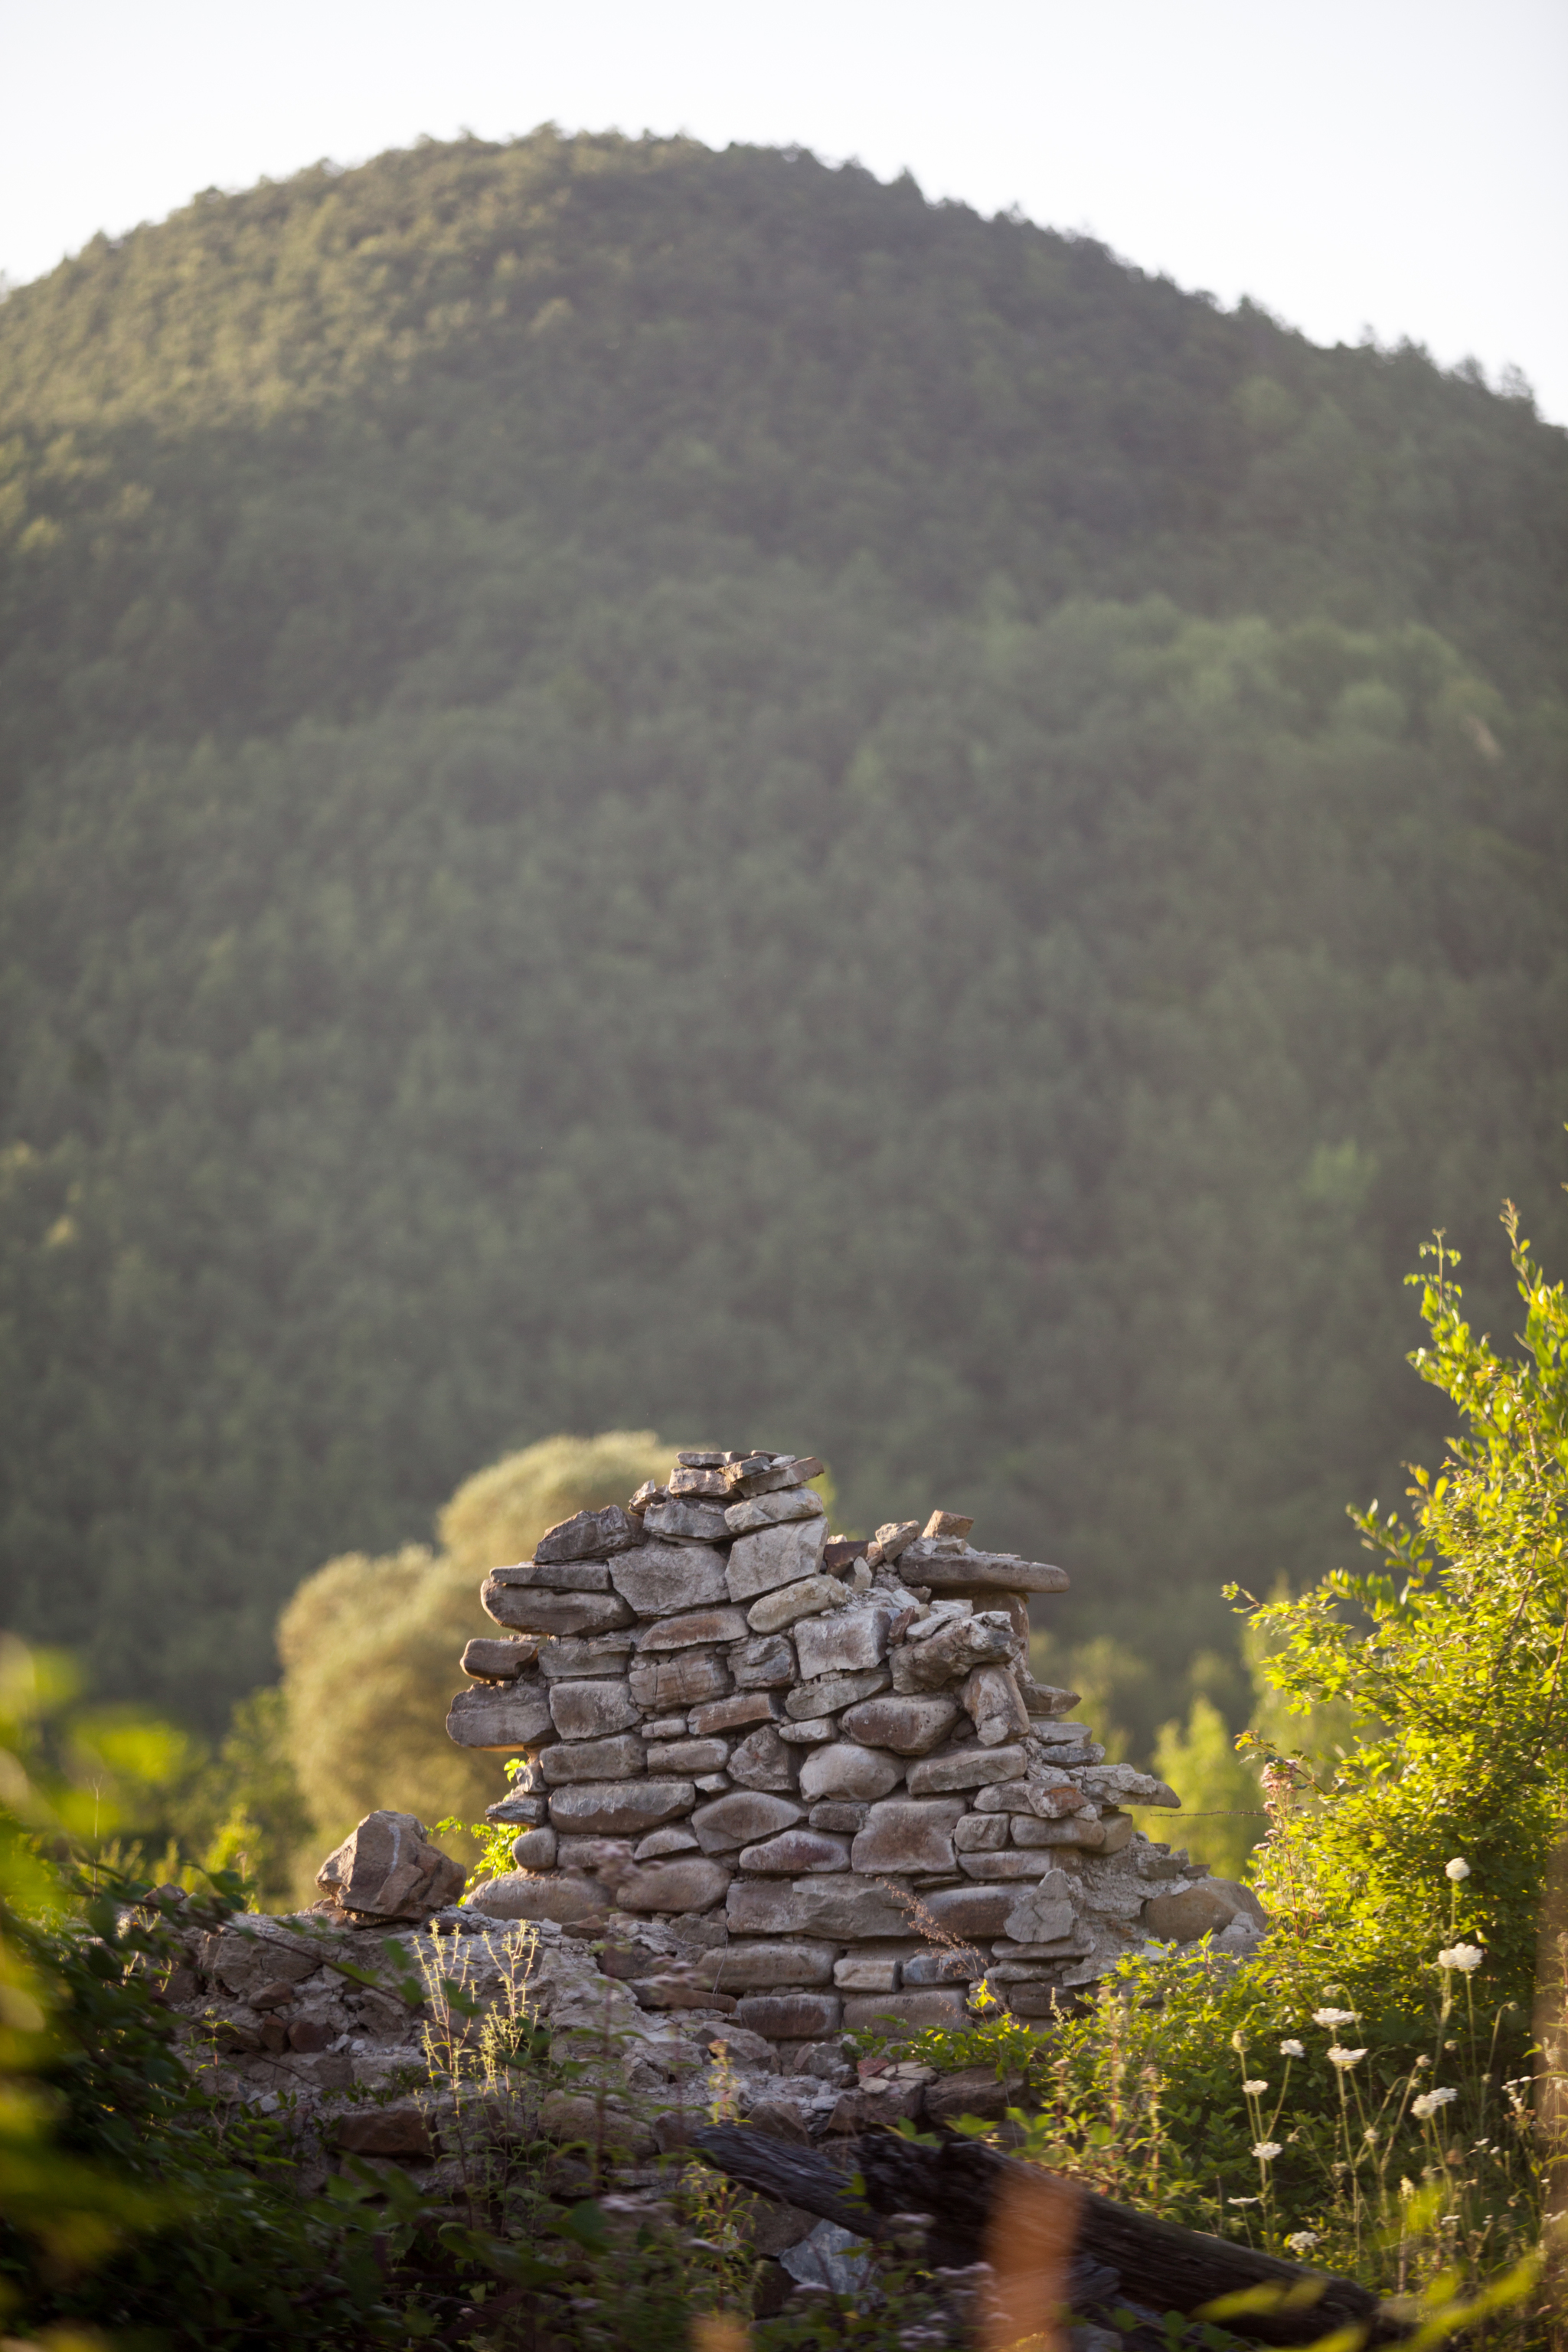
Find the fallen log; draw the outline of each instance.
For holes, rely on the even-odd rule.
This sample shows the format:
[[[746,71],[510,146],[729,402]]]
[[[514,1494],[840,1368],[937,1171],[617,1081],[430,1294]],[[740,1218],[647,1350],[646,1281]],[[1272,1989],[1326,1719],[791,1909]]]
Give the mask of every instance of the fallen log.
[[[933,2150],[882,2131],[842,2145],[833,2157],[741,2126],[715,2126],[694,2132],[690,2145],[712,2164],[743,2184],[875,2241],[889,2234],[891,2215],[916,2212],[931,2216],[925,2256],[931,2267],[962,2269],[983,2260],[1004,2271],[1017,2257],[1020,2213],[1051,2206],[1056,2215],[1042,2242],[1060,2247],[1063,2289],[1091,2284],[1092,2301],[1106,2307],[1118,2302],[1196,2318],[1227,2298],[1247,2297],[1254,2307],[1215,2315],[1230,2332],[1261,2344],[1287,2347],[1310,2344],[1337,2329],[1357,2329],[1367,2347],[1394,2342],[1409,2334],[1409,2322],[1361,2284],[1148,2216],[1047,2171],[974,2142],[947,2137]]]

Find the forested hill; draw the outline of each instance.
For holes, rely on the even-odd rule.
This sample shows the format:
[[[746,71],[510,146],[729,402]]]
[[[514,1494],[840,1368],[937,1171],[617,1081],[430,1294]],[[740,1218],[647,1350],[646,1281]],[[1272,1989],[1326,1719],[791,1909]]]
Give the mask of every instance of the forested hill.
[[[559,1429],[657,1424],[672,1437],[826,1447],[851,1523],[940,1500],[1076,1570],[1069,1630],[1123,1634],[1167,1679],[1226,1626],[1219,1583],[1306,1577],[1343,1554],[1342,1502],[1394,1491],[1435,1427],[1400,1354],[1415,1331],[1398,1278],[1435,1223],[1468,1247],[1479,1314],[1507,1298],[1489,1223],[1505,1191],[1560,1260],[1568,1074],[1563,667],[1568,625],[1568,440],[1531,409],[1409,351],[1319,350],[1252,308],[1230,314],[1073,240],[791,154],[542,134],[503,148],[464,141],[220,196],[81,256],[0,307],[0,1571],[11,1622],[85,1652],[98,1682],[205,1719],[271,1670],[270,1625],[290,1587],[331,1550],[417,1537],[457,1479],[502,1447]]]

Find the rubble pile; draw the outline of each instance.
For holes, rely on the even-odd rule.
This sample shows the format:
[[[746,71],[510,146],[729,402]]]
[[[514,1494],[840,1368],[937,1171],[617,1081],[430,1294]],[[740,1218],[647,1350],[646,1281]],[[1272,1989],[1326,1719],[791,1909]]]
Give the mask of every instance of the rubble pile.
[[[703,2009],[782,2049],[788,2071],[839,2072],[845,2030],[962,2024],[974,2001],[1035,2020],[1142,1941],[1213,1935],[1221,1949],[1247,1950],[1264,1924],[1254,1898],[1146,1838],[1126,1808],[1179,1803],[1165,1784],[1106,1757],[1087,1726],[1069,1717],[1077,1695],[1037,1685],[1026,1664],[1030,1597],[1067,1588],[1059,1568],[973,1548],[971,1520],[948,1513],[883,1526],[869,1542],[831,1538],[811,1457],[688,1451],[662,1486],[646,1486],[625,1506],[579,1513],[542,1538],[531,1560],[494,1570],[482,1585],[483,1608],[504,1633],[468,1643],[447,1728],[459,1744],[528,1758],[528,1771],[489,1816],[518,1826],[511,1872],[483,1885],[469,1908],[489,1917],[552,1923],[576,1938],[609,1937],[605,1965],[631,1982],[641,2007]]]

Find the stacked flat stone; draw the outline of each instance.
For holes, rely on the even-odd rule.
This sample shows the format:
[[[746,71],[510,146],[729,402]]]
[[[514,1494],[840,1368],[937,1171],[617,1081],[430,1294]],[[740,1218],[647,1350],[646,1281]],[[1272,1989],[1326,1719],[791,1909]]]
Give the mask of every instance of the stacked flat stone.
[[[816,2042],[892,2013],[910,2025],[959,2021],[979,1979],[1017,2015],[1047,2015],[1054,1993],[1089,1982],[1146,1933],[1145,1908],[1180,1869],[1136,1830],[1125,1803],[1177,1804],[1163,1784],[1105,1757],[1085,1725],[1066,1718],[1077,1695],[1037,1685],[1026,1664],[1029,1596],[1067,1589],[1060,1569],[971,1547],[971,1520],[946,1513],[882,1527],[869,1543],[829,1538],[814,1457],[683,1452],[667,1484],[552,1528],[530,1561],[491,1571],[480,1597],[505,1635],[469,1642],[447,1727],[459,1744],[528,1757],[529,1771],[490,1817],[519,1825],[511,1871],[477,1896],[487,1915],[552,1920],[582,1936],[661,1918],[686,1956],[690,2004],[714,2004],[774,2042]]]

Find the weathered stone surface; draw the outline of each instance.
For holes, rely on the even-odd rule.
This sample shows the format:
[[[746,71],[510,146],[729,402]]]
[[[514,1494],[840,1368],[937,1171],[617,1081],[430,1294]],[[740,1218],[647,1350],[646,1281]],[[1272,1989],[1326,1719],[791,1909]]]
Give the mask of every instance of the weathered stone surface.
[[[738,1538],[731,1548],[725,1573],[730,1598],[737,1603],[747,1603],[787,1585],[818,1574],[826,1529],[825,1517],[816,1515],[763,1528]],[[773,1630],[766,1625],[756,1630]]]
[[[507,1796],[485,1809],[485,1818],[489,1822],[531,1827],[539,1827],[547,1818],[547,1800],[542,1792],[515,1790]]]
[[[770,2040],[816,2040],[838,2032],[843,2004],[838,1994],[827,1991],[803,1991],[795,1993],[757,1994],[740,1999],[735,2014],[739,2022]]]
[[[712,1548],[652,1542],[624,1553],[611,1563],[609,1572],[616,1591],[642,1619],[723,1603],[727,1599],[723,1559]]]
[[[716,1861],[694,1855],[639,1865],[621,1880],[616,1893],[618,1906],[626,1911],[667,1914],[681,1914],[709,1911],[724,1898],[731,1884],[731,1873]]]
[[[927,1948],[910,1958],[903,1966],[900,1983],[907,1988],[926,1988],[974,1982],[984,1971],[980,1956],[973,1951]]]
[[[850,1864],[849,1840],[802,1825],[742,1849],[739,1859],[741,1871],[784,1876],[849,1870]]]
[[[510,1855],[515,1869],[529,1872],[549,1871],[556,1865],[558,1841],[556,1832],[548,1825],[526,1829],[512,1843]]]
[[[581,1782],[554,1789],[550,1799],[551,1820],[557,1829],[607,1835],[637,1836],[691,1810],[698,1794],[691,1780],[672,1780]]]
[[[1033,1774],[1028,1783],[1034,1797],[1034,1811],[1040,1821],[1059,1820],[1086,1810],[1094,1811],[1089,1800],[1080,1790],[1069,1783],[1044,1783]]]
[[[1032,1718],[1032,1730],[1039,1731],[1042,1721],[1067,1717],[1080,1699],[1080,1694],[1058,1687],[1037,1684],[1026,1667],[1020,1672],[1019,1679],[1026,1707]]]
[[[934,1891],[921,1897],[923,1907],[945,1931],[957,1937],[987,1940],[1003,1931],[1005,1917],[1017,1899],[1017,1888],[1005,1885],[973,1885]]]
[[[1012,1555],[998,1555],[973,1550],[967,1547],[937,1549],[942,1540],[921,1538],[906,1548],[900,1559],[900,1573],[909,1586],[922,1585],[937,1595],[984,1596],[991,1591],[1050,1592],[1068,1590],[1071,1580],[1062,1570],[1047,1564],[1029,1562]]]
[[[1058,2013],[1061,2004],[1061,1997],[1053,1986],[1047,1984],[1012,1986],[1007,1996],[1010,2013],[1026,2019],[1051,2019]]]
[[[854,1994],[844,1998],[843,2028],[847,2032],[877,2027],[890,2014],[908,2031],[920,2031],[929,2026],[961,2027],[968,2021],[964,1995],[958,1988],[933,1988],[908,1990],[901,1989],[892,1995]]]
[[[735,1790],[697,1809],[690,1823],[705,1853],[713,1853],[729,1851],[761,1841],[804,1820],[804,1807],[791,1799],[763,1791]]]
[[[1108,1858],[1131,1843],[1135,1832],[1131,1816],[1117,1813],[1102,1813],[1100,1825],[1104,1832],[1103,1842],[1098,1851],[1100,1859]]]
[[[1008,2106],[1019,2105],[1023,2088],[1022,2077],[1015,2074],[998,2082],[994,2065],[959,2070],[926,2085],[922,2114],[931,2126],[954,2125],[962,2116],[973,2116],[988,2122],[1001,2123]]]
[[[956,1853],[986,1852],[999,1851],[1008,1843],[1009,1817],[1003,1814],[984,1814],[970,1811],[955,1826],[952,1837]]]
[[[736,1686],[742,1689],[788,1687],[795,1679],[796,1669],[794,1646],[787,1634],[779,1633],[752,1638],[728,1654]]]
[[[795,1486],[763,1494],[731,1505],[723,1514],[729,1534],[739,1537],[775,1525],[823,1517],[824,1506],[819,1496],[807,1486]]]
[[[639,1721],[639,1712],[624,1680],[602,1681],[570,1679],[557,1682],[550,1686],[550,1711],[554,1727],[563,1741],[599,1739],[625,1730]],[[639,1748],[635,1769],[642,1769],[644,1760]]]
[[[982,1745],[1000,1745],[1025,1737],[1031,1724],[1016,1683],[1005,1668],[993,1664],[973,1667],[962,1686],[963,1706],[974,1723]]]
[[[727,1768],[732,1780],[743,1788],[777,1793],[794,1791],[795,1773],[790,1750],[769,1723],[751,1734],[731,1752]]]
[[[907,1779],[910,1795],[919,1796],[984,1788],[1023,1779],[1028,1759],[1022,1746],[987,1748],[972,1746],[926,1757],[909,1768]]]
[[[577,1870],[595,1876],[608,1885],[612,1884],[630,1867],[633,1857],[633,1843],[630,1837],[563,1832],[558,1837],[557,1867],[563,1870]]]
[[[395,2105],[359,2110],[336,2119],[331,2132],[331,2146],[347,2153],[370,2157],[426,2158],[435,2152],[428,2124],[419,2108],[407,2101]]]
[[[680,1966],[637,1981],[632,1988],[638,2006],[653,2011],[695,2011],[723,2015],[731,2014],[737,2005],[731,1996],[711,1991],[695,1983]]]
[[[912,1697],[890,1695],[858,1703],[841,1718],[840,1731],[865,1745],[886,1748],[904,1757],[925,1754],[943,1738],[958,1717],[959,1710],[954,1701],[944,1696]]]
[[[537,1765],[545,1785],[552,1789],[569,1782],[629,1779],[646,1770],[647,1754],[642,1742],[626,1733],[608,1738],[562,1742],[543,1751]],[[569,1690],[577,1686],[566,1684],[559,1687]],[[545,1758],[552,1759],[546,1769]]]
[[[824,1800],[813,1804],[807,1816],[809,1826],[834,1833],[853,1836],[863,1826],[868,1807],[866,1803],[837,1800]]]
[[[850,1952],[835,1963],[832,1980],[840,1990],[848,1993],[889,1993],[896,1990],[900,1981],[901,1960],[899,1953]]]
[[[1236,1883],[1207,1877],[1188,1887],[1153,1895],[1145,1905],[1143,1916],[1151,1935],[1162,1941],[1189,1942],[1209,1934],[1223,1932],[1239,1912],[1246,1912],[1258,1926],[1268,1926],[1268,1916],[1255,1895]]]
[[[802,1484],[821,1474],[823,1465],[815,1455],[797,1457],[781,1455],[766,1458],[759,1454],[729,1461],[724,1470],[727,1491],[737,1499]]]
[[[1005,1882],[1029,1880],[1055,1867],[1051,1851],[1025,1851],[1010,1846],[1006,1849],[992,1852],[967,1852],[958,1855],[959,1864],[965,1874],[977,1880]]]
[[[964,1679],[978,1665],[1008,1660],[1016,1644],[1010,1622],[989,1612],[966,1619],[952,1621],[929,1636],[902,1643],[893,1652],[890,1660],[893,1687],[901,1694],[937,1690]]]
[[[831,1742],[837,1736],[836,1727],[831,1717],[809,1718],[803,1722],[782,1721],[777,1727],[779,1738],[793,1748],[809,1748]]]
[[[1166,1783],[1127,1764],[1102,1764],[1084,1769],[1079,1775],[1080,1783],[1089,1796],[1101,1803],[1121,1805],[1131,1804],[1179,1808],[1182,1801]]]
[[[915,1520],[885,1523],[878,1528],[874,1543],[882,1560],[890,1562],[898,1559],[921,1534],[921,1523]]]
[[[651,2132],[617,2104],[578,2092],[559,2090],[549,2093],[540,2104],[538,2126],[546,2137],[559,2143],[578,2143],[589,2149],[596,2149],[601,2143],[615,2156],[621,2158],[652,2155],[657,2145]]]
[[[695,1784],[700,1792],[710,1797],[729,1791],[732,1785],[726,1772],[721,1770],[694,1775]]]
[[[674,1714],[645,1719],[642,1725],[640,1736],[647,1741],[665,1741],[684,1738],[689,1730],[685,1714]]]
[[[856,1673],[882,1666],[886,1661],[891,1612],[885,1602],[856,1601],[827,1615],[805,1620],[799,1624],[795,1636],[799,1673],[804,1681],[830,1675]]]
[[[1034,1888],[1014,1899],[1001,1932],[1014,1942],[1026,1944],[1054,1940],[1071,1932],[1076,1916],[1071,1899],[1072,1883],[1066,1872],[1058,1869],[1044,1878]]]
[[[730,1691],[730,1675],[723,1660],[717,1653],[694,1652],[677,1655],[668,1660],[638,1660],[630,1669],[629,1685],[632,1697],[645,1709],[687,1707],[717,1700]]]
[[[1064,1819],[1041,1821],[1036,1818],[1026,1831],[1019,1826],[1029,1816],[1014,1815],[1011,1843],[1016,1847],[1026,1843],[1036,1849],[1069,1848],[1098,1852],[1103,1848],[1108,1839],[1104,1822],[1079,1813]]]
[[[524,1585],[505,1583],[494,1573],[485,1579],[480,1591],[481,1606],[496,1622],[519,1630],[553,1636],[579,1636],[603,1633],[631,1622],[632,1612],[616,1593],[556,1593]]]
[[[705,1736],[774,1720],[781,1711],[776,1695],[770,1691],[739,1692],[691,1708],[688,1725],[692,1735]]]
[[[719,1544],[730,1540],[723,1503],[674,1493],[673,1483],[670,1499],[651,1505],[643,1515],[644,1530],[648,1536]]]
[[[834,1982],[834,1944],[797,1939],[771,1939],[754,1942],[731,1941],[728,1945],[700,1957],[692,1971],[698,1981],[731,1993],[745,1993],[781,1986],[822,1987]]]
[[[676,1468],[669,1481],[669,1492],[723,1496],[728,1490],[722,1472],[731,1456],[726,1452],[715,1449],[683,1450],[676,1455]]]
[[[721,1738],[687,1738],[664,1744],[659,1748],[657,1759],[659,1770],[690,1775],[694,1778],[724,1770],[730,1759],[729,1743]]]
[[[609,1899],[605,1889],[588,1878],[558,1871],[538,1875],[518,1872],[504,1874],[484,1884],[481,1904],[477,1898],[474,1908],[482,1908],[487,1916],[506,1919],[552,1920],[566,1927],[605,1916]]]
[[[946,1796],[925,1800],[890,1799],[871,1805],[865,1826],[854,1840],[851,1858],[854,1870],[867,1875],[894,1875],[951,1871],[955,1864],[952,1831],[966,1808],[962,1796]]]
[[[853,1874],[830,1874],[787,1883],[763,1878],[737,1878],[730,1892],[726,1916],[733,1935],[796,1934],[850,1943],[869,1939],[907,1937],[912,1929],[908,1907],[881,1885]]]
[[[632,1547],[639,1540],[636,1521],[619,1506],[612,1505],[597,1511],[584,1510],[550,1528],[535,1546],[535,1561],[541,1566],[571,1561],[605,1559]]]
[[[740,1610],[728,1605],[672,1615],[649,1624],[639,1639],[639,1655],[655,1654],[699,1645],[731,1642],[746,1634],[745,1618]]]
[[[971,1801],[977,1814],[1033,1815],[1043,1821],[1061,1819],[1065,1813],[1080,1809],[1085,1801],[1070,1783],[1048,1786],[1035,1779],[1025,1780],[1011,1780],[978,1790]]]
[[[811,1720],[837,1713],[889,1687],[889,1677],[886,1667],[876,1667],[863,1672],[830,1674],[818,1680],[798,1684],[785,1695],[785,1710],[794,1720]]]
[[[460,1664],[462,1671],[479,1680],[496,1682],[510,1681],[535,1664],[540,1645],[537,1637],[517,1635],[503,1637],[476,1637],[468,1641],[463,1652]]]
[[[1058,1845],[1063,1841],[1056,1832],[1056,1822],[1074,1818],[1081,1811],[1081,1807],[1071,1807],[1047,1818],[1039,1817],[1041,1807],[1037,1805],[1037,1817],[1016,1815],[1012,1817],[1011,1843],[1023,1848]],[[1047,1797],[1043,1803],[1049,1805]]]
[[[804,1618],[845,1605],[850,1597],[845,1587],[830,1577],[814,1575],[763,1596],[747,1610],[747,1623],[757,1633],[776,1632]]]
[[[461,1747],[513,1753],[534,1748],[556,1738],[544,1685],[530,1678],[527,1682],[474,1685],[455,1695],[447,1719],[447,1736]]]
[[[636,1632],[626,1629],[583,1638],[558,1638],[542,1641],[538,1645],[539,1668],[547,1681],[567,1678],[618,1678],[626,1675],[636,1643]]]
[[[837,1740],[809,1752],[802,1765],[800,1778],[801,1794],[807,1799],[830,1798],[871,1803],[889,1796],[904,1774],[901,1759],[853,1741]]]
[[[423,1824],[413,1814],[384,1811],[369,1813],[321,1864],[315,1884],[344,1912],[372,1919],[417,1918],[457,1899],[467,1873],[427,1841]]]
[[[633,1859],[639,1864],[667,1858],[675,1854],[695,1853],[698,1849],[698,1842],[693,1832],[683,1824],[672,1824],[651,1832],[637,1843]]]
[[[298,1985],[319,1969],[324,1956],[320,1940],[280,1936],[268,1922],[261,1933],[222,1931],[203,1936],[199,1948],[199,1970],[204,1977],[215,1978],[232,1997],[252,2002],[264,1989]]]

